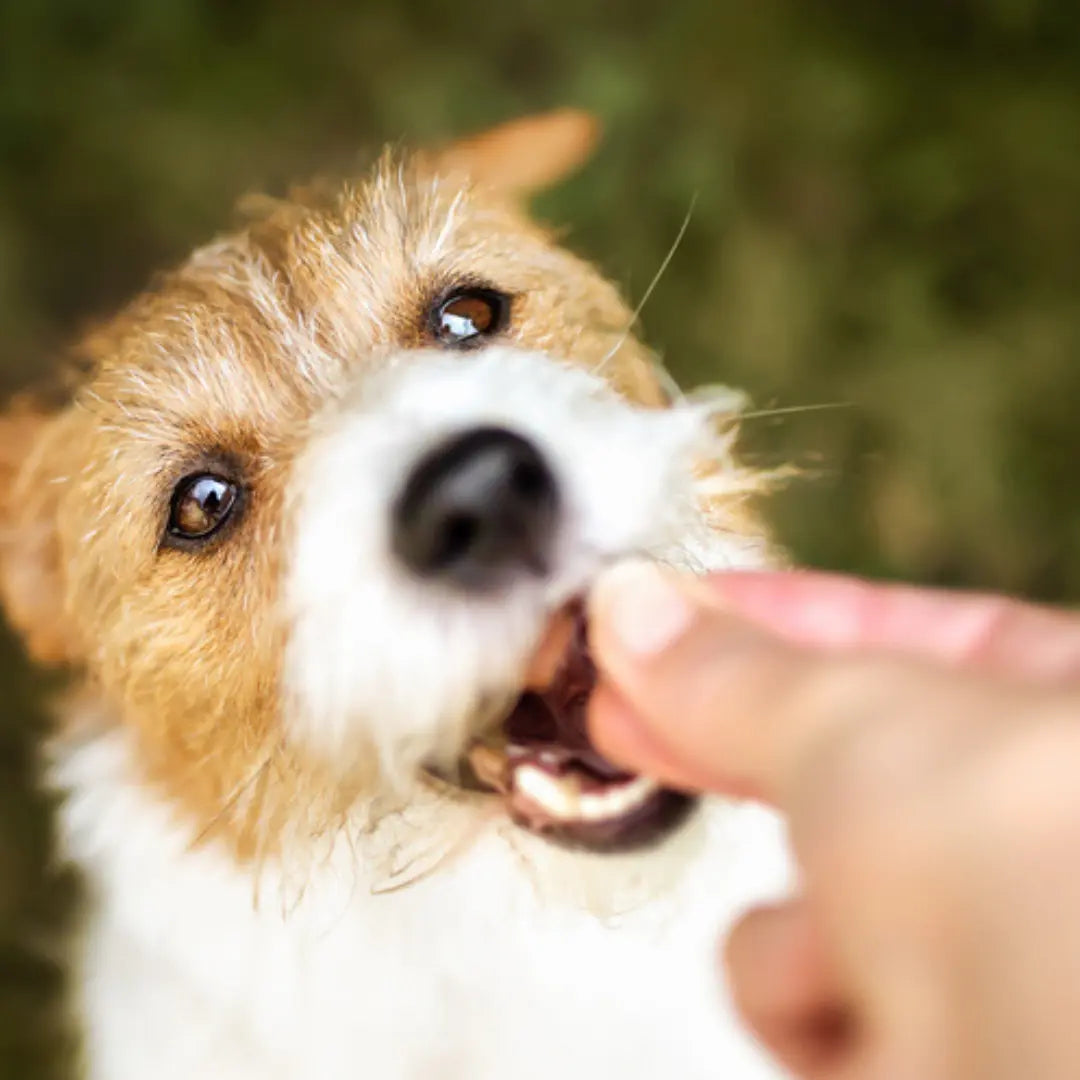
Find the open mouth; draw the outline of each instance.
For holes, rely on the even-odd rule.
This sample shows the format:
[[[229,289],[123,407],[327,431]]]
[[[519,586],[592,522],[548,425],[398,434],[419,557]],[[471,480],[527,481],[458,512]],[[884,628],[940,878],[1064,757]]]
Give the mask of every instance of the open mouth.
[[[629,773],[608,761],[591,745],[586,728],[586,708],[597,678],[588,650],[586,621],[581,603],[575,603],[558,615],[530,670],[526,688],[496,734],[474,742],[467,752],[466,761],[479,787],[501,794],[510,816],[519,826],[560,844],[597,851],[624,851],[653,844],[677,827],[689,814],[695,800],[643,776]]]

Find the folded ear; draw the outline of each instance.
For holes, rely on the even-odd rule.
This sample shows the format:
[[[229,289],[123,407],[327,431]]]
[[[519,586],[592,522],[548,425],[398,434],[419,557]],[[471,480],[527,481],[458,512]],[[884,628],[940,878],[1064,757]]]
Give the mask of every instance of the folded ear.
[[[486,186],[512,196],[525,197],[558,183],[578,169],[591,155],[599,139],[599,123],[591,114],[575,109],[566,108],[514,120],[449,145],[434,155],[439,171],[464,173]]]
[[[57,523],[60,486],[48,470],[49,446],[57,441],[56,420],[27,402],[18,401],[0,419],[0,600],[12,626],[21,633],[31,655],[45,663],[62,663],[73,658],[63,610]]]

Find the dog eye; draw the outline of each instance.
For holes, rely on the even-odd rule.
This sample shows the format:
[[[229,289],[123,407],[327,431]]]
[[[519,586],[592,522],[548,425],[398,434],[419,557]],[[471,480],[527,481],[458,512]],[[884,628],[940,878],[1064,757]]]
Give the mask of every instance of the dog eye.
[[[169,536],[181,540],[205,540],[218,531],[226,522],[234,510],[238,499],[238,485],[215,474],[200,474],[185,478],[175,489],[172,500],[168,530]]]
[[[492,289],[470,288],[456,291],[441,300],[432,310],[430,316],[432,334],[439,343],[451,347],[465,347],[477,344],[483,339],[501,331],[505,327],[509,306],[509,297]]]

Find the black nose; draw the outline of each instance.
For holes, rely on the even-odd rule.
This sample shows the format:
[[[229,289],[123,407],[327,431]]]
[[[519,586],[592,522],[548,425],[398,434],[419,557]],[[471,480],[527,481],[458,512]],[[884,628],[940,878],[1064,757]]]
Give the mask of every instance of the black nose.
[[[556,481],[540,453],[529,441],[510,431],[492,427],[472,429],[435,448],[418,463],[410,475],[394,509],[393,542],[396,553],[412,571],[429,578],[439,578],[471,590],[491,589],[522,570],[542,575],[548,568],[557,520],[559,499]]]

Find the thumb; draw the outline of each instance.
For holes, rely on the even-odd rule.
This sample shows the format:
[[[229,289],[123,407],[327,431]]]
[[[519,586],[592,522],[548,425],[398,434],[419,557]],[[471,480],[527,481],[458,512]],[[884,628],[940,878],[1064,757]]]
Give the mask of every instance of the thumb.
[[[912,718],[951,731],[976,721],[984,727],[1016,713],[1013,686],[995,674],[940,664],[916,652],[893,649],[820,649],[778,634],[734,611],[715,584],[639,561],[617,565],[600,577],[590,597],[590,647],[598,669],[598,685],[589,703],[589,730],[595,746],[611,760],[674,786],[758,797],[789,810],[791,797],[815,774],[844,747],[856,748],[867,721],[908,731]]]
[[[802,651],[774,637],[760,625],[728,612],[718,591],[701,579],[672,572],[647,561],[619,563],[599,578],[589,600],[589,645],[598,669],[598,684],[589,702],[589,723],[592,740],[607,757],[680,788],[757,795],[753,779],[758,771],[746,755],[756,752],[750,729],[755,717],[747,715],[749,703],[761,697],[752,684],[782,677],[781,667]]]

